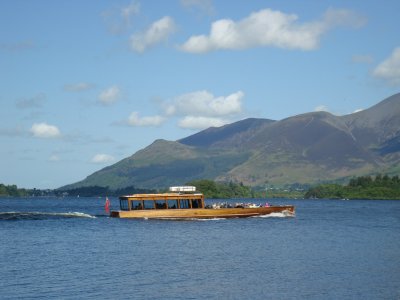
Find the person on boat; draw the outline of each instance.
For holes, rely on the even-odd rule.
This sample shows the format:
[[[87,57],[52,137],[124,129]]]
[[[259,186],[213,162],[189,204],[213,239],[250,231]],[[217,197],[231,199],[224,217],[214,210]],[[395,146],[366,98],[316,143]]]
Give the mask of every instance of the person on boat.
[[[265,204],[265,207],[270,207],[270,205],[267,201]]]

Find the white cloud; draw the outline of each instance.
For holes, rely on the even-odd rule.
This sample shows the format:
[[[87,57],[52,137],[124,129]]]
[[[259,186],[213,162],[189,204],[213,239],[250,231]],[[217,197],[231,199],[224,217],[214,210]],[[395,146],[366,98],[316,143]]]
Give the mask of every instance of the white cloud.
[[[234,115],[242,112],[241,102],[244,94],[241,90],[225,97],[216,97],[207,91],[203,90],[204,91],[198,91],[182,95],[177,97],[170,103],[166,105],[166,115],[186,115],[199,116],[212,117]]]
[[[108,105],[113,103],[117,101],[120,97],[120,89],[116,86],[115,85],[101,92],[98,97],[100,103],[101,102],[103,104]]]
[[[320,111],[329,112],[329,110],[327,106],[323,105],[318,105],[320,106],[315,107],[314,111],[318,112]]]
[[[133,50],[139,53],[143,53],[147,49],[159,43],[166,41],[170,35],[176,31],[176,26],[174,21],[170,16],[166,16],[153,23],[147,30],[133,34],[130,39],[130,45]]]
[[[178,127],[188,129],[204,129],[212,126],[217,127],[229,123],[239,115],[242,114],[242,100],[245,94],[241,91],[236,92],[226,96],[217,97],[207,91],[203,90],[177,96],[169,101],[162,104],[164,109],[164,115],[158,115],[141,117],[137,111],[131,113],[127,121],[121,123],[133,126],[159,126],[165,122],[169,118],[178,117]]]
[[[178,126],[182,128],[197,129],[204,129],[210,127],[216,127],[221,126],[230,122],[230,119],[242,113],[242,100],[245,94],[241,91],[225,96],[221,96],[217,97],[207,91],[203,90],[181,95],[175,98],[164,106],[166,116],[177,116],[181,118],[178,123]]]
[[[94,85],[89,83],[81,82],[79,83],[71,84],[67,84],[64,86],[64,90],[70,92],[79,92],[83,91],[88,90],[94,87]]]
[[[381,79],[387,82],[388,84],[398,86],[396,85],[400,85],[400,47],[399,47],[395,49],[394,50],[390,56],[381,63],[374,69],[372,74],[376,77]]]
[[[180,48],[184,51],[194,53],[203,53],[216,50],[225,49],[245,49],[254,47],[269,46],[289,49],[312,50],[317,48],[322,34],[333,28],[341,25],[346,26],[357,27],[361,26],[365,23],[364,19],[350,11],[330,9],[325,13],[321,20],[305,23],[299,23],[297,14],[286,14],[282,12],[269,9],[263,9],[237,22],[230,19],[222,19],[215,22],[211,25],[211,30],[209,35],[199,35],[190,37]]]
[[[33,135],[34,137],[43,138],[57,138],[61,136],[60,130],[55,126],[54,125],[50,125],[46,123],[34,123],[31,128],[30,131]]]
[[[165,118],[161,116],[154,116],[140,117],[138,113],[139,112],[132,112],[129,117],[128,122],[129,125],[134,126],[158,126],[162,124],[165,120]]]
[[[187,116],[185,117],[179,121],[178,126],[182,128],[189,129],[203,129],[211,127],[219,127],[221,126],[229,123],[229,121],[224,119],[209,117]]]
[[[115,159],[113,156],[106,154],[96,154],[91,160],[92,163],[102,164],[105,163],[110,163],[116,160]]]

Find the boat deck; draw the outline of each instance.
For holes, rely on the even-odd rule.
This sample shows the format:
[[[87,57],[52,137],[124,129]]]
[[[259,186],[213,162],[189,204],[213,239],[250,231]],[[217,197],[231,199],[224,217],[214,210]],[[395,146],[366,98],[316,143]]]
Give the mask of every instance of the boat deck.
[[[111,217],[124,218],[132,218],[177,219],[199,219],[222,218],[238,218],[251,217],[270,214],[273,213],[279,213],[286,212],[290,215],[294,215],[295,211],[294,206],[272,206],[268,207],[248,208],[234,208],[208,209],[204,208],[194,209],[166,209],[144,210],[116,211],[111,211]]]

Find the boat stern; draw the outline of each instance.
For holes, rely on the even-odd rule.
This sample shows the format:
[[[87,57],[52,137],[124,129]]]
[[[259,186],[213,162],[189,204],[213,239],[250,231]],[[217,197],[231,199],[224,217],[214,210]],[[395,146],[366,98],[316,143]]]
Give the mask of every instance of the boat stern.
[[[120,218],[120,211],[111,211],[110,213],[110,217],[116,218]]]

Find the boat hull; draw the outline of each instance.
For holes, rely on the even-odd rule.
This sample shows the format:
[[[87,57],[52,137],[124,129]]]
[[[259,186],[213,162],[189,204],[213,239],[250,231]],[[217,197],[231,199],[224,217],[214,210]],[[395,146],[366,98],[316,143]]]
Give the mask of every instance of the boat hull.
[[[167,209],[141,210],[119,211],[112,211],[110,215],[111,217],[120,218],[134,218],[157,219],[201,219],[224,218],[237,218],[252,217],[271,214],[272,213],[279,213],[286,212],[290,215],[294,215],[295,211],[294,206],[271,206],[269,207],[247,208],[231,208],[209,209],[204,208],[198,209]]]

